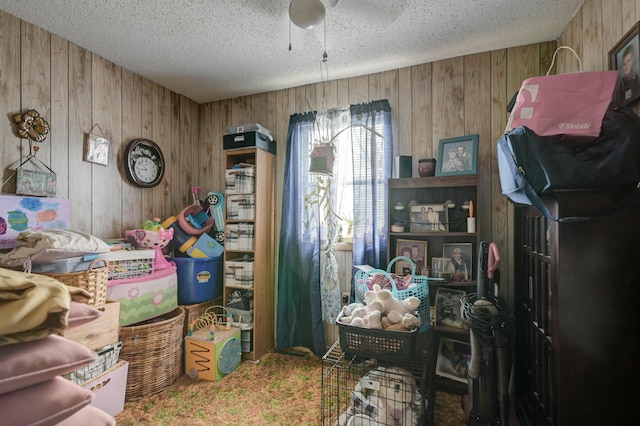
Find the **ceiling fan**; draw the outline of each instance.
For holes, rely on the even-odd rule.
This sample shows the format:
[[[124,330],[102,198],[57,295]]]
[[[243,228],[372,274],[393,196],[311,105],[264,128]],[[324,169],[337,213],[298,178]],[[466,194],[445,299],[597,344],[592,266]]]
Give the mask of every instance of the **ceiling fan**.
[[[349,20],[360,19],[366,20],[373,24],[380,26],[387,26],[397,18],[405,8],[408,0],[333,0],[291,0],[289,6],[289,16],[291,21],[297,26],[303,29],[310,29],[320,24],[324,21],[326,12],[325,3],[331,8],[336,10],[337,14]]]

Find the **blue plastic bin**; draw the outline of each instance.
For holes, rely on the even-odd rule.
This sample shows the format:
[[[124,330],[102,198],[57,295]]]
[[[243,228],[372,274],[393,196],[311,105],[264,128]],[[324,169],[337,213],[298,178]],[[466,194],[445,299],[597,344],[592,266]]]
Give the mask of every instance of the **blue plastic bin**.
[[[198,258],[184,257],[170,258],[171,261],[175,262],[177,268],[178,288],[178,304],[183,305],[200,303],[214,299],[221,295],[222,285],[222,270],[221,266],[222,260],[222,256],[215,258]]]

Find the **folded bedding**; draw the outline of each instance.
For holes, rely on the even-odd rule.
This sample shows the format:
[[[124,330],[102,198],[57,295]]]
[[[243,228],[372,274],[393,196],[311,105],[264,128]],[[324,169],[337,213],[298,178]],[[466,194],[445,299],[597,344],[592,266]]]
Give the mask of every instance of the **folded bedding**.
[[[68,326],[68,316],[72,300],[81,300],[91,296],[85,290],[75,287],[68,286],[53,278],[44,275],[34,274],[0,268],[0,324],[0,346],[12,343],[25,342],[43,338],[50,334],[56,334]]]

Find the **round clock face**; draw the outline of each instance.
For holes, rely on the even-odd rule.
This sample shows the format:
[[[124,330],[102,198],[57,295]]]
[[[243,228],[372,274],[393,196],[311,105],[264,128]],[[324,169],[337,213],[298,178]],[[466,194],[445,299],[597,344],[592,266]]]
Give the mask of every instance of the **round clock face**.
[[[125,151],[125,167],[129,180],[136,185],[143,187],[153,187],[159,184],[163,178],[165,165],[162,153],[158,145],[154,142],[148,139],[134,139],[128,145]]]

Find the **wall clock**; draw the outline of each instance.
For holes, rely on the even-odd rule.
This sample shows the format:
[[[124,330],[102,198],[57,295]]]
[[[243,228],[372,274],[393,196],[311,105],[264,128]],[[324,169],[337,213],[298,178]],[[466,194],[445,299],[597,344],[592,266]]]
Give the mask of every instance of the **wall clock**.
[[[129,180],[134,184],[138,186],[148,188],[156,186],[160,183],[163,177],[165,168],[165,161],[161,149],[156,143],[151,140],[142,138],[138,138],[131,141],[127,146],[124,155],[124,165]]]

